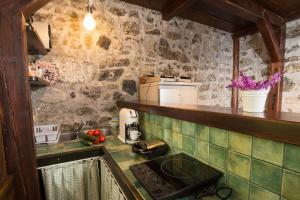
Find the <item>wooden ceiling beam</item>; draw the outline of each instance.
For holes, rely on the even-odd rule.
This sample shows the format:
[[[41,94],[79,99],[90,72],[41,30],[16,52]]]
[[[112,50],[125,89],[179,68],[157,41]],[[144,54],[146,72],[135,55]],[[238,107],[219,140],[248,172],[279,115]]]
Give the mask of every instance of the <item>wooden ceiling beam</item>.
[[[224,20],[208,14],[203,12],[199,12],[199,11],[197,12],[191,12],[187,15],[188,14],[182,14],[180,17],[188,19],[194,21],[196,21],[202,24],[222,30],[226,31],[230,33],[233,33],[240,29],[241,29],[241,27],[232,23],[228,22]]]
[[[168,0],[163,7],[162,12],[162,16],[163,20],[169,20],[176,16],[180,15],[182,13],[192,5],[192,4],[196,2],[196,0]]]
[[[264,19],[259,20],[256,24],[258,29],[261,34],[264,41],[265,45],[267,49],[272,62],[278,62],[282,60],[283,59],[280,48],[278,38],[277,40],[276,34],[271,23],[270,22],[269,18],[266,16],[265,15]]]
[[[251,26],[240,30],[232,34],[232,38],[234,39],[242,37],[248,35],[252,35],[258,33],[258,30],[256,25],[252,26]]]
[[[250,0],[200,0],[203,2],[219,9],[221,9],[251,22],[255,23],[259,20],[264,18],[263,17],[264,13],[268,13],[270,21],[272,24],[279,25],[286,23],[285,22],[284,18],[268,10],[256,3]]]
[[[30,17],[32,15],[38,10],[44,6],[51,1],[53,0],[32,0],[32,1],[25,5],[22,9],[22,10],[24,17]]]
[[[285,20],[288,21],[290,21],[300,18],[300,9],[296,9],[298,10],[295,10],[291,12],[286,16],[285,15]]]

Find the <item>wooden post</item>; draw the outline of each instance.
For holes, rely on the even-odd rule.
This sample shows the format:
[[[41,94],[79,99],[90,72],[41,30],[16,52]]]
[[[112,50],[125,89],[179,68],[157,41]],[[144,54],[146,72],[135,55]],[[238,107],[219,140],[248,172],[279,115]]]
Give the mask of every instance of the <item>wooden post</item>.
[[[260,20],[256,23],[258,29],[261,34],[268,51],[271,61],[270,75],[274,74],[278,72],[283,72],[284,66],[285,39],[286,37],[286,24],[279,26],[274,26],[270,23],[268,15],[264,13],[264,19]],[[283,79],[281,82],[274,88],[270,91],[267,102],[268,111],[281,112],[282,102]]]
[[[240,50],[240,39],[238,38],[234,38],[233,41],[233,74],[232,78],[234,79],[238,77],[239,75],[239,66],[240,56],[239,58]],[[231,103],[231,107],[232,109],[237,110],[238,108],[238,101],[239,93],[237,88],[233,88],[232,91]]]
[[[27,55],[27,49],[25,33],[25,20],[22,16],[21,10],[16,8],[18,8],[17,1],[11,1],[11,4],[8,4],[4,14],[0,10],[0,98],[0,118],[3,130],[3,141],[5,149],[5,154],[8,177],[13,177],[6,180],[7,186],[11,181],[15,192],[16,199],[33,200],[40,200],[39,186],[36,165],[35,149],[33,135],[33,125],[30,90],[28,81]]]
[[[271,65],[270,71],[270,75],[274,74],[278,72],[283,72],[284,70],[284,62],[285,48],[286,30],[286,26],[284,25],[280,27],[276,33],[276,38],[278,38],[279,46],[282,59],[278,62],[273,62]],[[282,100],[283,84],[283,80],[281,80],[270,92],[268,97],[268,101],[267,103],[269,112],[270,111],[280,112],[282,108]]]

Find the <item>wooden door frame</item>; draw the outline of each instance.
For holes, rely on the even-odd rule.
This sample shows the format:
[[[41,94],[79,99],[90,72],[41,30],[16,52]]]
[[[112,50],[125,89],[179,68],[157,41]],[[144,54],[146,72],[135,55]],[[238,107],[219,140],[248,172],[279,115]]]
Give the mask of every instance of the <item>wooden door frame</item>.
[[[3,140],[5,152],[7,172],[9,179],[5,180],[13,183],[8,187],[14,189],[15,193],[15,199],[30,200],[36,200],[40,199],[39,184],[36,163],[35,148],[33,134],[33,120],[31,104],[31,93],[29,84],[27,80],[28,71],[27,62],[27,45],[25,29],[25,20],[22,13],[22,8],[31,0],[3,0],[3,4],[0,10],[0,98],[0,116],[3,133]]]

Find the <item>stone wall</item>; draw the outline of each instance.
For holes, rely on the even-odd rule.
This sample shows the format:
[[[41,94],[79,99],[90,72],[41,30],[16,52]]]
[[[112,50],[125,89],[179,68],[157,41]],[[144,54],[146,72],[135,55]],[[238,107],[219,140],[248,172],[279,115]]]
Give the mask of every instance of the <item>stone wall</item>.
[[[287,24],[287,37],[286,41],[285,62],[285,68],[286,72],[284,78],[283,107],[283,111],[296,112],[300,112],[300,20],[296,20]],[[266,78],[268,73],[268,69],[270,62],[268,54],[260,34],[255,35],[246,37],[241,40],[241,50],[240,54],[241,58],[240,63],[242,70],[246,70],[247,74],[255,76],[256,79]]]
[[[34,122],[55,122],[70,125],[81,120],[90,121],[91,125],[100,126],[107,125],[110,118],[117,115],[117,109],[115,103],[116,99],[136,99],[138,95],[138,77],[150,72],[161,73],[167,75],[181,75],[192,76],[193,80],[201,83],[199,97],[201,104],[230,106],[230,91],[224,87],[231,78],[232,60],[232,40],[228,33],[193,22],[177,18],[170,21],[163,21],[159,12],[115,0],[96,0],[94,15],[97,22],[97,29],[91,32],[85,31],[82,25],[86,4],[86,0],[54,0],[37,12],[34,17],[35,21],[41,21],[51,23],[53,48],[50,53],[42,58],[54,63],[59,71],[59,81],[51,87],[37,88],[32,91]]]

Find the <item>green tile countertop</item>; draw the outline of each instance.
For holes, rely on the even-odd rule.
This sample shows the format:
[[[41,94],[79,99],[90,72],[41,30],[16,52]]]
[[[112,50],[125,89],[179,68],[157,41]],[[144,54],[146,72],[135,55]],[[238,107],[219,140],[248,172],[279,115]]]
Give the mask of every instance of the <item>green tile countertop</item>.
[[[120,167],[130,182],[134,185],[137,190],[145,200],[149,200],[152,199],[146,190],[142,187],[129,169],[129,166],[147,161],[148,159],[136,154],[131,152],[131,146],[123,143],[114,136],[107,137],[105,142],[96,145],[100,147],[104,147],[110,154],[119,167]],[[51,155],[83,149],[91,148],[91,146],[87,146],[79,142],[79,140],[75,140],[63,143],[48,145],[36,145],[36,153],[37,157]],[[191,200],[195,198],[191,196],[186,196],[188,197],[180,198],[180,200]],[[206,197],[208,198],[203,198],[203,200],[218,200],[218,197]]]

